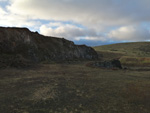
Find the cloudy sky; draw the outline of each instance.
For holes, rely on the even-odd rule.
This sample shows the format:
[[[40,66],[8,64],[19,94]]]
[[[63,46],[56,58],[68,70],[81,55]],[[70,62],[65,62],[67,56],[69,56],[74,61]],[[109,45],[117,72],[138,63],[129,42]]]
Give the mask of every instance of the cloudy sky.
[[[50,36],[63,37],[73,41],[77,44],[86,44],[92,46],[114,43],[122,42],[139,41],[146,41],[150,40],[150,0],[0,0],[0,26],[19,27],[28,27],[32,31],[37,31],[42,34]]]

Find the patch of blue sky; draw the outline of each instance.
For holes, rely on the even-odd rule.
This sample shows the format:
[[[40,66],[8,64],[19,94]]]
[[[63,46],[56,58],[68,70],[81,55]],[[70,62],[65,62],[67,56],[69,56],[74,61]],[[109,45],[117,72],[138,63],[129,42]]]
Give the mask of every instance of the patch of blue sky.
[[[95,47],[93,46],[107,45],[112,44],[119,43],[121,42],[111,41],[104,41],[90,40],[85,39],[82,39],[78,40],[74,40],[73,42],[78,45],[82,45],[86,44],[88,46],[92,46]]]
[[[43,25],[48,24],[51,22],[49,20],[37,19],[31,19],[36,22],[39,22]]]
[[[149,30],[150,30],[150,22],[143,22],[141,25]]]
[[[88,28],[82,25],[83,24],[76,23],[72,21],[63,21],[59,20],[61,21],[57,20],[50,20],[38,19],[34,19],[34,21],[39,21],[43,24],[41,25],[45,25],[53,23],[60,23],[66,25],[68,24],[71,25],[81,28],[85,29]],[[57,27],[58,26],[53,26],[51,27],[55,29]]]
[[[8,1],[6,0],[0,0],[0,6],[1,8],[6,9],[7,4],[8,6]]]

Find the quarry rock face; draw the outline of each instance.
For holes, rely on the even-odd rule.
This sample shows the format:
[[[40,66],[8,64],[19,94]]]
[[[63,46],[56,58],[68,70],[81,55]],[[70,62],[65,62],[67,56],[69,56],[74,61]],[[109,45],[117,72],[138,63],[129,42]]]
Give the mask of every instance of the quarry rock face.
[[[8,28],[0,27],[0,62],[3,63],[8,61],[8,62],[14,59],[15,60],[16,60],[20,58],[21,62],[22,60],[35,62],[50,61],[57,61],[76,60],[90,60],[97,59],[98,57],[97,53],[95,52],[93,48],[85,46],[86,45],[75,45],[74,43],[63,38],[50,37],[41,35],[39,33],[35,32],[31,32],[29,29],[25,28]]]

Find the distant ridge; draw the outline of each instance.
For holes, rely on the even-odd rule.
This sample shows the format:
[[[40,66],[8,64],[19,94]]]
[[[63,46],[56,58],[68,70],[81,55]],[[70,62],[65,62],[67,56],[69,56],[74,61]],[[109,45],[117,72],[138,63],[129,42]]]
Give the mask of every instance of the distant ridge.
[[[99,58],[95,50],[92,48],[85,45],[76,45],[71,41],[69,41],[63,38],[50,37],[41,35],[39,33],[35,32],[31,32],[29,29],[25,28],[21,28],[13,27],[14,28],[6,27],[0,27],[0,63],[2,64],[6,64],[10,63],[10,66],[12,61],[16,61],[11,64],[13,64],[16,62],[23,62],[22,60],[26,61],[35,62],[48,62],[59,61],[78,60],[91,60]],[[17,61],[20,59],[22,61]]]
[[[95,50],[98,51],[112,52],[113,53],[123,54],[127,56],[131,56],[146,57],[150,57],[150,42],[131,42],[129,43],[121,43],[108,45],[98,46],[94,47]]]

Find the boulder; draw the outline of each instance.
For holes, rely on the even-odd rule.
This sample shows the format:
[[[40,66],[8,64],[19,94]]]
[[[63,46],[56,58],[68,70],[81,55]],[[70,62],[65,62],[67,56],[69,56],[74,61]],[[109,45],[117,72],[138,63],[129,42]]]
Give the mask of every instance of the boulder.
[[[114,60],[105,61],[99,62],[95,62],[93,65],[93,66],[105,68],[117,68],[122,69],[121,62],[118,60],[114,59]]]

